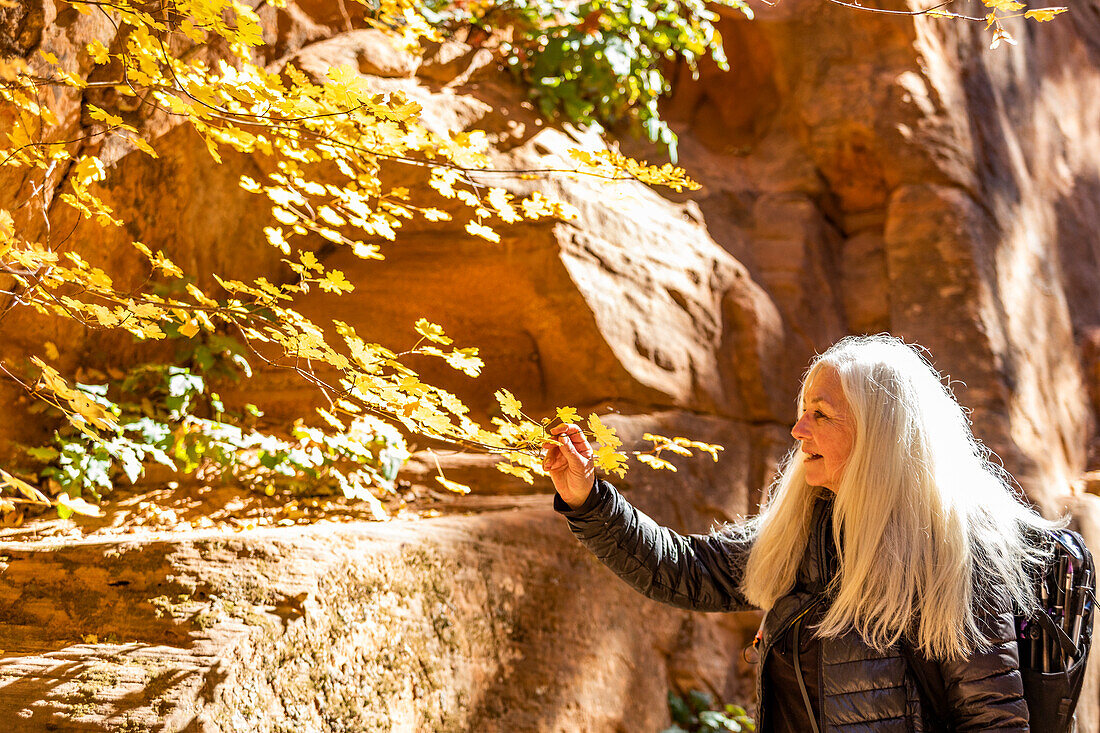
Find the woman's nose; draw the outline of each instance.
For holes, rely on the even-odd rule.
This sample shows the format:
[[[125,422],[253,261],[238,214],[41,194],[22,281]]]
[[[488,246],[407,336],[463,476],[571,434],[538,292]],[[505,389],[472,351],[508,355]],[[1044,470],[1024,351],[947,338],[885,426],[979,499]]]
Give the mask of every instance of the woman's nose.
[[[805,413],[794,425],[791,430],[792,437],[797,440],[803,440],[809,437],[805,426],[806,418]]]

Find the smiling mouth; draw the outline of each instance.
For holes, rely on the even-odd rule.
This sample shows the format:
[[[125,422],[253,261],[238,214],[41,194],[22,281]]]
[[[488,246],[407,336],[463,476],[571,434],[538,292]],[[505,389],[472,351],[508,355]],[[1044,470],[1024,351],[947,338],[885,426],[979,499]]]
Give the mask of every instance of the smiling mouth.
[[[804,460],[807,462],[813,461],[821,459],[821,454],[807,453],[806,452]]]

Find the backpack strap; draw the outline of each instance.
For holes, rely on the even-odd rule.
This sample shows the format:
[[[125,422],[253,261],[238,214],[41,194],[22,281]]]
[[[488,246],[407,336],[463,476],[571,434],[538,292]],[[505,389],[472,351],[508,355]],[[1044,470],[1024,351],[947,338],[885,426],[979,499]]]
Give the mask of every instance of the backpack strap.
[[[911,646],[908,640],[902,639],[899,643],[899,648],[916,680],[923,709],[931,714],[931,720],[926,714],[925,718],[931,725],[931,730],[937,733],[950,733],[952,729],[949,723],[950,717],[946,707],[946,692],[942,678],[937,668],[922,654]]]

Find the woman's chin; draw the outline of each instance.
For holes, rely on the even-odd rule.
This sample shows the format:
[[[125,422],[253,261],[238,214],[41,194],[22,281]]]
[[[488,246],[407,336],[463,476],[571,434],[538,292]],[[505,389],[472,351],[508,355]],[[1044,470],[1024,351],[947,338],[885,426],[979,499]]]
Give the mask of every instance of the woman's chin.
[[[824,489],[835,492],[835,489],[830,485],[831,483],[826,477],[809,472],[807,472],[805,478],[806,482],[811,486]]]

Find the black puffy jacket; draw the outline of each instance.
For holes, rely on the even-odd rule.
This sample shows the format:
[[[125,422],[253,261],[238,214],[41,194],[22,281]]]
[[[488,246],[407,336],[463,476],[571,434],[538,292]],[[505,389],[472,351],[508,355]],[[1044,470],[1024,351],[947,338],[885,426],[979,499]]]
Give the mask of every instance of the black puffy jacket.
[[[629,504],[609,483],[598,481],[584,505],[573,511],[558,495],[554,508],[566,517],[575,536],[619,577],[650,598],[686,609],[702,611],[739,611],[753,608],[739,591],[750,547],[723,535],[680,535],[659,525]],[[819,731],[847,732],[932,731],[910,668],[900,651],[875,652],[855,631],[837,638],[819,638],[811,658],[817,661],[816,700],[811,701]],[[1028,731],[1028,713],[1023,693],[1012,612],[1001,607],[982,620],[991,646],[963,660],[931,663],[941,677],[952,719],[946,723],[953,731]],[[777,600],[763,620],[757,680],[757,700],[769,701],[769,681],[764,673],[773,645],[826,600],[823,591],[829,577],[825,538],[831,537],[830,516],[819,499],[794,590]],[[757,710],[758,731],[772,731],[767,704]]]

